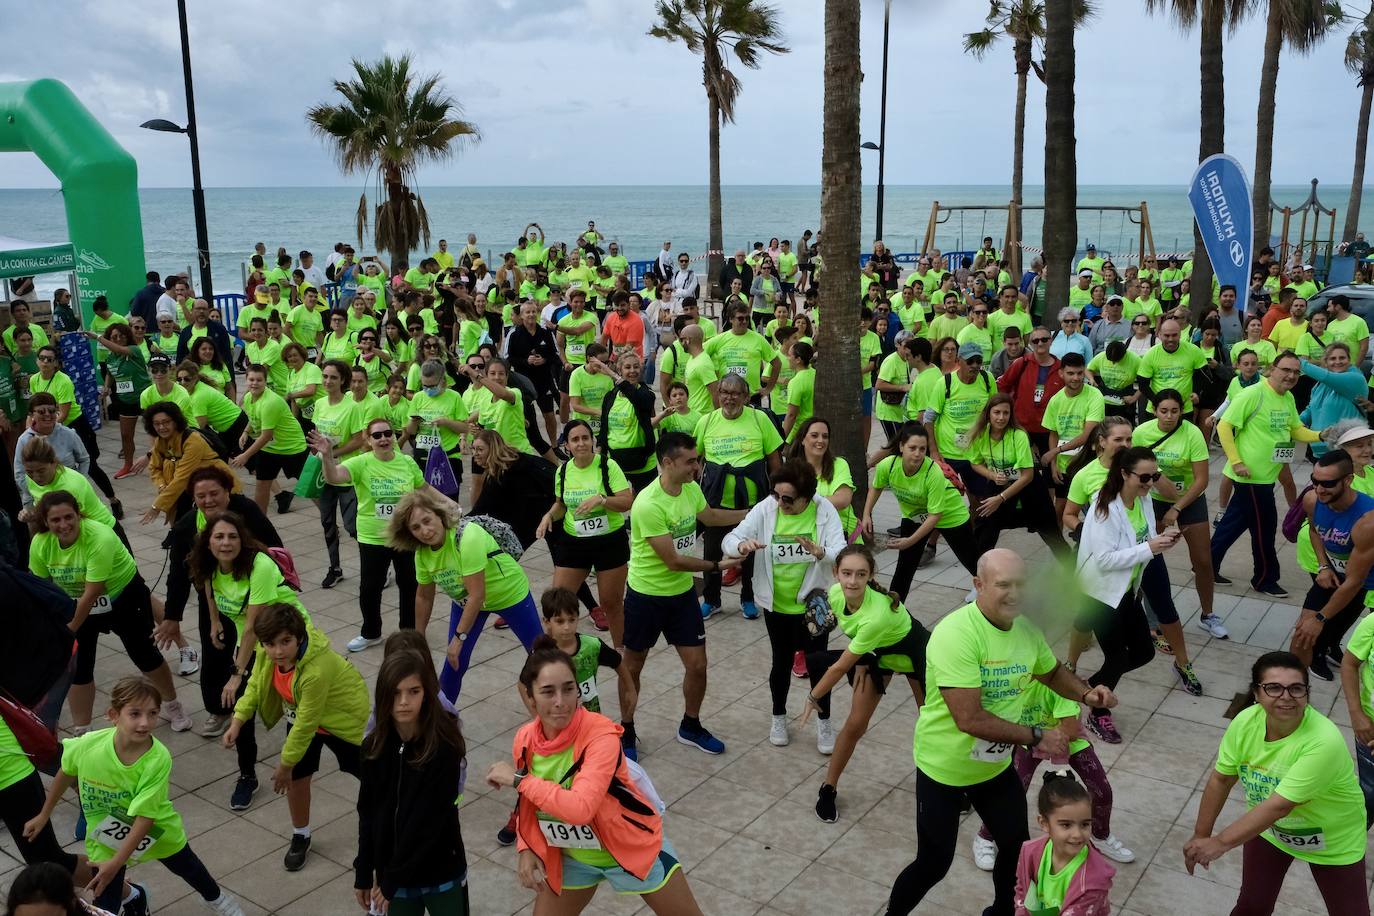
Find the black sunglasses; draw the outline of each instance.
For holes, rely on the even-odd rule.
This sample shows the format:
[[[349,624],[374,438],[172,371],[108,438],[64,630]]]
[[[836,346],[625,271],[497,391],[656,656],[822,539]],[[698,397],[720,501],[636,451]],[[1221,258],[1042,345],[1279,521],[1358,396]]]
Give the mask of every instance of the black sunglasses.
[[[785,495],[774,491],[769,494],[780,502],[783,506],[790,506],[800,498],[799,496],[791,495]]]
[[[1143,473],[1129,472],[1138,478],[1142,484],[1149,485],[1160,479],[1164,475],[1158,472],[1152,473]]]
[[[371,438],[375,440],[380,440],[388,438],[392,438],[394,434],[393,431],[388,429],[389,430],[381,430],[370,433]]]
[[[1314,488],[1325,489],[1333,489],[1337,487],[1342,483],[1344,478],[1337,478],[1326,480],[1313,477],[1309,481]]]

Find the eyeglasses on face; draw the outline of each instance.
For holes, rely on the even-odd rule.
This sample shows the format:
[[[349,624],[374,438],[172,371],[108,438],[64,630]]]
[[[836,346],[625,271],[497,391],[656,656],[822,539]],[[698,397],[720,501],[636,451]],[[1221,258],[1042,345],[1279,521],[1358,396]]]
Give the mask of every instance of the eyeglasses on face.
[[[380,440],[392,438],[394,434],[392,430],[388,429],[384,429],[371,432],[370,437],[374,440]]]
[[[1286,692],[1292,699],[1302,699],[1308,696],[1309,688],[1307,684],[1295,683],[1286,685],[1272,682],[1268,682],[1258,685],[1258,689],[1271,698],[1279,698]]]
[[[1146,320],[1134,320],[1131,322],[1133,326],[1148,326],[1149,322]]]
[[[1309,480],[1314,488],[1323,489],[1333,489],[1338,487],[1345,478],[1340,477],[1328,479],[1322,479],[1314,476]]]
[[[770,495],[777,500],[784,506],[791,506],[799,498],[797,495],[783,494],[773,490]]]

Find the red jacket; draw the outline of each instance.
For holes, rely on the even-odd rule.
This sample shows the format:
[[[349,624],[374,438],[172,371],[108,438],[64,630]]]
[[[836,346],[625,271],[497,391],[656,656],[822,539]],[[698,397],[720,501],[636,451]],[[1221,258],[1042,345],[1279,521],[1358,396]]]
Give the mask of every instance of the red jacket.
[[[1089,843],[1087,860],[1070,879],[1065,899],[1059,911],[1060,916],[1109,916],[1111,909],[1109,894],[1115,871],[1102,854]],[[1049,837],[1043,836],[1023,843],[1018,860],[1014,900],[1016,916],[1028,916],[1029,912],[1024,904],[1029,884],[1038,871]]]
[[[1041,422],[1047,405],[1053,394],[1063,388],[1063,381],[1059,371],[1059,360],[1052,357],[1040,396],[1036,398],[1037,380],[1040,367],[1033,354],[1028,352],[1010,364],[998,381],[999,391],[1013,397],[1013,414],[1020,425],[1029,433],[1035,434],[1047,432]]]

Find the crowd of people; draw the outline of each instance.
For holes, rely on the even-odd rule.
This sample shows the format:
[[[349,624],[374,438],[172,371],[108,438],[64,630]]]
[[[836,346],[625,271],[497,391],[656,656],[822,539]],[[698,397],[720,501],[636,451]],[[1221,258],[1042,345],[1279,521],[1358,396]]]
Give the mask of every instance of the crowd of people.
[[[286,726],[272,782],[292,821],[283,869],[301,870],[311,851],[311,784],[326,748],[357,784],[356,905],[368,913],[468,913],[467,875],[459,807],[467,778],[461,691],[485,627],[509,628],[529,653],[515,686],[530,716],[484,782],[515,797],[498,842],[517,846],[516,871],[540,914],[581,913],[603,882],[664,914],[700,913],[642,756],[635,716],[651,649],[665,641],[681,663],[682,713],[675,740],[711,756],[727,752],[702,716],[708,691],[707,619],[735,611],[767,632],[768,743],[785,747],[810,723],[827,771],[815,789],[817,818],[833,824],[845,813],[839,782],[895,674],[901,674],[920,708],[914,726],[917,858],[889,882],[889,914],[909,914],[951,867],[966,810],[982,819],[971,856],[993,879],[991,913],[1106,914],[1114,866],[1136,856],[1112,828],[1112,788],[1093,744],[1124,741],[1113,715],[1125,674],[1164,654],[1182,691],[1203,695],[1163,554],[1182,544],[1189,553],[1204,639],[1229,638],[1214,603],[1229,548],[1249,536],[1252,591],[1281,600],[1277,483],[1282,484],[1300,567],[1312,577],[1289,647],[1254,662],[1251,706],[1228,725],[1183,858],[1189,870],[1243,846],[1238,913],[1272,913],[1288,865],[1307,861],[1331,914],[1368,914],[1361,821],[1374,806],[1373,618],[1358,619],[1374,601],[1374,432],[1367,424],[1367,326],[1341,295],[1308,317],[1315,281],[1301,267],[1288,278],[1267,250],[1244,297],[1224,285],[1194,314],[1187,262],[1145,260],[1122,271],[1089,247],[1067,305],[1046,303],[1040,262],[1016,282],[991,239],[954,269],[932,251],[906,276],[880,241],[860,271],[858,412],[868,461],[857,468],[839,454],[816,400],[822,263],[814,233],[739,250],[712,279],[668,243],[642,278],[593,222],[571,245],[550,242],[535,223],[491,266],[476,242],[391,266],[340,243],[326,260],[257,247],[243,306],[227,318],[180,276],[150,275],[123,315],[100,298],[85,334],[101,364],[101,415],[117,424],[121,464],[110,474],[57,346],[17,303],[4,337],[13,540],[0,553],[70,597],[70,732],[46,788],[7,720],[0,719],[0,810],[29,868],[11,885],[10,912],[74,906],[73,889],[89,891],[96,911],[138,916],[151,910],[133,865],[157,859],[222,915],[242,912],[192,850],[170,792],[171,755],[154,734],[161,718],[233,750],[237,772],[227,804],[244,812],[259,792],[257,730]],[[271,519],[313,501],[328,562],[321,590],[358,577],[357,634],[339,647],[314,623],[291,553]],[[156,491],[139,523],[166,525],[167,583],[150,589],[131,552],[116,482],[145,473]],[[965,599],[928,630],[906,607],[914,579],[947,546]],[[1027,560],[998,542],[1016,528],[1036,534],[1064,599],[1052,611],[1029,600]],[[100,635],[114,633],[142,676],[120,678],[97,726],[95,669]],[[1334,723],[1308,704],[1309,677],[1342,682],[1358,742],[1353,757]],[[49,819],[68,789],[79,799],[81,852],[65,853]],[[167,650],[183,676],[198,674],[204,716],[196,723],[178,700]],[[550,586],[535,595],[523,556],[542,542],[553,560]],[[1026,792],[1044,760],[1054,767],[1038,794],[1039,839],[1028,837]],[[440,590],[449,602],[439,666],[426,639]],[[1217,831],[1222,806],[1237,778],[1246,786],[1246,814]],[[371,691],[349,657],[376,649],[384,656]],[[599,669],[614,671],[617,722],[602,711]],[[1206,505],[1214,450],[1224,477],[1215,517]],[[832,722],[832,696],[843,680],[852,692],[844,723]],[[1311,486],[1298,493],[1291,468],[1310,459]],[[181,627],[194,594],[199,648]],[[1103,661],[1092,673],[1078,667],[1093,642]],[[893,572],[880,581],[878,555],[896,551]],[[879,524],[890,491],[900,523]]]

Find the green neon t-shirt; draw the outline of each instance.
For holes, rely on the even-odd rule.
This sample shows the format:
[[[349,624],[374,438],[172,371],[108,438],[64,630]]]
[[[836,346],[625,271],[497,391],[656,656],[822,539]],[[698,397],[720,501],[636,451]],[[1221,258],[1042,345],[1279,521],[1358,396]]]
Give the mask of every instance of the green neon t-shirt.
[[[680,554],[690,553],[695,546],[697,538],[697,515],[708,507],[699,484],[690,481],[684,484],[678,496],[668,495],[662,488],[661,479],[655,479],[636,496],[631,511],[631,552],[628,577],[629,587],[642,594],[663,597],[680,595],[694,588],[691,572],[670,570],[655,551],[648,539],[665,535],[672,538],[676,552]]]
[[[511,607],[529,595],[530,587],[527,577],[517,562],[500,548],[498,543],[476,522],[462,525],[461,543],[456,529],[448,531],[439,548],[421,547],[416,553],[416,577],[419,584],[435,584],[456,601],[466,601],[467,593],[463,577],[484,572],[486,589],[483,609],[495,611]]]
[[[814,391],[816,370],[810,366],[797,372],[789,382],[787,392],[787,407],[797,406],[798,410],[797,415],[788,436],[788,442],[794,441],[798,432],[802,426],[814,413]]]
[[[740,469],[766,458],[781,447],[782,439],[775,426],[762,410],[745,407],[737,418],[728,419],[720,409],[703,416],[694,432],[698,451],[703,463],[713,463]],[[734,487],[727,483],[722,498],[722,508],[735,508]],[[746,489],[749,505],[753,505],[759,498],[756,485],[746,480]]]
[[[711,338],[705,345],[705,352],[711,356],[720,377],[733,374],[746,378],[751,394],[760,391],[763,366],[776,357],[776,352],[763,336],[754,330],[747,330],[744,334],[723,333]]]
[[[1265,381],[1245,389],[1231,402],[1222,418],[1234,427],[1235,444],[1240,457],[1250,473],[1249,477],[1240,477],[1228,462],[1224,468],[1224,474],[1236,482],[1270,484],[1277,479],[1283,464],[1291,462],[1295,452],[1291,430],[1302,425],[1291,392],[1280,395]]]
[[[973,463],[1004,474],[1010,482],[1018,480],[1021,474],[1036,466],[1028,435],[1023,429],[1008,427],[1000,439],[994,440],[989,429],[984,429],[974,441],[969,457]]]
[[[1086,844],[1066,865],[1061,872],[1053,872],[1053,844],[1052,840],[1045,845],[1034,880],[1030,884],[1027,903],[1027,910],[1038,914],[1049,912],[1057,914],[1065,899],[1072,879],[1086,861],[1088,854],[1088,848]],[[1038,905],[1030,911],[1030,899],[1032,892]]]
[[[1193,391],[1193,371],[1206,365],[1206,360],[1200,348],[1186,341],[1180,341],[1178,348],[1172,354],[1165,350],[1163,344],[1158,343],[1149,350],[1141,360],[1138,371],[1140,376],[1151,380],[1150,386],[1153,391],[1160,391],[1167,388],[1175,389],[1181,394],[1187,404]]]
[[[317,305],[316,309],[310,309],[302,304],[291,309],[286,318],[286,322],[290,329],[290,339],[308,350],[317,347],[319,338],[324,328],[323,319],[325,310]]]
[[[139,408],[146,411],[154,403],[169,401],[177,405],[182,411],[184,416],[193,420],[191,398],[183,386],[173,383],[169,391],[165,394],[158,391],[155,386],[151,384],[143,388],[139,396]]]
[[[137,573],[137,564],[111,527],[83,521],[77,538],[70,547],[63,548],[54,534],[46,532],[35,535],[30,548],[29,570],[36,576],[49,579],[73,599],[80,599],[87,583],[104,582],[106,602],[97,604],[91,611],[92,615],[111,611],[109,603],[118,598]]]
[[[259,397],[247,392],[243,399],[243,408],[249,419],[249,439],[256,439],[264,429],[274,430],[274,436],[262,450],[272,454],[293,455],[304,451],[306,447],[305,437],[299,422],[291,412],[285,401],[269,387]]]
[[[1351,349],[1353,357],[1357,359],[1359,354],[1360,342],[1369,338],[1370,334],[1369,328],[1365,320],[1359,315],[1352,313],[1345,318],[1337,320],[1328,319],[1327,334],[1331,339],[1345,342]]]
[[[876,367],[882,352],[882,340],[877,334],[871,331],[865,331],[859,340],[860,356],[859,362],[860,366],[861,387],[865,392],[872,387],[872,372],[864,370],[872,361]]]
[[[267,382],[270,389],[280,395],[288,391],[288,368],[282,358],[281,345],[275,341],[269,339],[261,344],[250,341],[245,346],[245,354],[248,364],[260,364],[268,370]]]
[[[338,359],[351,366],[356,358],[356,351],[351,336],[347,331],[342,337],[332,332],[325,334],[320,349],[325,359]]]
[[[962,382],[957,372],[946,374],[940,384],[932,384],[928,392],[931,401],[925,405],[936,412],[935,430],[940,457],[962,459],[967,457],[971,430],[986,403],[997,390],[989,372],[981,370],[971,383]]]
[[[901,455],[891,455],[879,462],[875,469],[873,487],[878,490],[891,489],[904,516],[921,524],[928,514],[940,514],[936,528],[952,528],[960,526],[969,520],[970,514],[963,498],[948,480],[938,465],[928,457],[924,457],[920,466],[909,476],[904,472]]]
[[[0,718],[0,792],[28,777],[35,769],[13,732],[4,720]]]
[[[83,517],[110,529],[114,528],[116,521],[108,506],[100,500],[88,478],[72,469],[59,465],[50,483],[46,485],[40,485],[26,474],[25,483],[28,493],[35,504],[47,493],[64,490],[72,494],[77,501],[80,513]]]
[[[1139,368],[1139,357],[1128,350],[1119,362],[1112,363],[1103,352],[1096,354],[1088,364],[1087,368],[1099,381],[1101,386],[1114,392],[1122,392],[1135,387]],[[1103,393],[1104,403],[1114,406],[1122,406],[1124,397],[1118,393]]]
[[[1070,396],[1067,389],[1062,389],[1054,394],[1047,404],[1042,422],[1046,429],[1055,429],[1061,447],[1081,434],[1088,422],[1099,422],[1105,418],[1105,403],[1102,393],[1095,388],[1084,385],[1077,396]],[[1075,456],[1062,454],[1057,457],[1060,470],[1065,471]]]
[[[225,432],[237,421],[242,409],[221,392],[209,384],[198,382],[194,390],[190,394],[190,414],[195,417],[205,416],[211,428],[218,432]]]
[[[601,423],[601,415],[604,399],[615,385],[615,378],[600,372],[593,373],[583,364],[574,369],[570,375],[568,390],[570,398],[581,398],[583,406],[595,410],[592,414],[573,412],[577,417],[587,421],[591,425],[593,433],[599,435]]]
[[[397,452],[390,461],[383,461],[370,451],[345,460],[342,465],[349,473],[357,498],[357,539],[360,544],[387,545],[386,529],[396,505],[405,493],[421,488],[425,483],[423,472],[413,457]]]
[[[57,371],[52,378],[45,380],[41,374],[33,374],[29,379],[30,396],[39,393],[49,393],[56,399],[59,409],[64,403],[71,406],[65,424],[70,426],[82,416],[82,409],[79,402],[75,399],[74,385],[71,379],[65,372]]]
[[[1257,342],[1251,342],[1247,340],[1234,343],[1230,350],[1231,362],[1234,366],[1243,351],[1250,350],[1257,356],[1261,370],[1271,365],[1277,355],[1277,351],[1273,343],[1267,340],[1261,340]]]
[[[575,511],[581,503],[594,496],[612,496],[631,487],[623,471],[614,459],[595,455],[591,463],[585,468],[578,467],[575,461],[566,462],[556,471],[555,494],[561,492],[566,511],[563,520],[563,529],[569,535],[576,537],[598,536],[620,530],[624,524],[624,517],[622,513],[599,508],[583,516],[576,516]],[[606,462],[606,478],[609,485],[609,493],[603,485],[601,463]]]
[[[252,567],[246,580],[217,569],[211,578],[211,588],[219,613],[233,623],[240,641],[244,635],[244,625],[247,607],[254,605],[288,604],[297,609],[308,623],[310,617],[294,591],[287,583],[278,565],[267,553],[260,551],[254,555]]]
[[[446,454],[453,454],[460,444],[460,434],[434,422],[438,418],[465,422],[473,412],[465,397],[454,389],[446,388],[437,395],[431,396],[422,389],[416,391],[410,402],[410,416],[418,421],[414,442],[415,451],[426,453],[436,445],[440,445]]]
[[[81,808],[87,825],[85,852],[92,862],[100,863],[112,859],[137,816],[148,817],[154,822],[148,836],[150,842],[131,858],[131,863],[164,859],[186,847],[187,839],[182,821],[169,798],[172,755],[159,740],[150,737],[151,745],[132,765],[123,764],[114,748],[116,729],[105,728],[82,736],[64,739],[60,766],[66,775],[76,777]]]
[[[817,485],[817,494],[828,499],[838,490],[844,487],[854,488],[854,482],[847,460],[842,457],[835,456],[831,478],[818,478]],[[846,535],[852,534],[856,527],[858,520],[851,501],[850,505],[838,511]]]
[[[893,352],[884,358],[878,372],[878,381],[901,385],[910,385],[913,369],[900,352]],[[883,397],[884,393],[880,390],[877,394],[874,406],[874,414],[877,419],[898,422],[903,421],[905,410],[905,396],[896,404],[888,404]]]
[[[1109,471],[1099,460],[1093,460],[1077,471],[1071,480],[1069,488],[1068,501],[1082,507],[1087,506],[1089,502],[1101,488],[1107,478]]]
[[[599,323],[594,313],[584,311],[579,317],[570,312],[557,322],[557,330],[564,336],[566,361],[570,366],[584,366],[586,361],[586,347],[595,342],[599,331]],[[580,333],[573,333],[571,329],[590,323],[590,328]]]
[[[687,360],[685,372],[685,383],[689,390],[689,409],[703,416],[713,411],[715,407],[709,386],[720,378],[711,355],[704,351]]]
[[[993,334],[989,326],[979,327],[971,323],[961,329],[956,337],[956,341],[962,346],[968,343],[974,343],[979,346],[982,351],[985,362],[990,361],[995,350],[1000,348],[1000,340],[995,346]]]
[[[1159,469],[1171,484],[1169,497],[1162,496],[1158,490],[1151,490],[1151,497],[1159,502],[1172,503],[1194,484],[1193,462],[1209,460],[1208,448],[1201,432],[1191,421],[1180,420],[1181,426],[1161,442],[1165,434],[1159,427],[1158,420],[1150,420],[1134,430],[1132,437],[1132,445],[1150,448],[1154,451]]]
[[[903,606],[893,608],[888,596],[873,589],[867,589],[860,607],[851,613],[847,608],[841,586],[837,582],[828,589],[827,598],[839,627],[850,639],[848,650],[857,655],[863,655],[898,644],[911,631],[912,619]],[[883,656],[879,666],[894,671],[911,672],[911,660],[899,655]]]
[[[778,613],[795,615],[803,613],[804,608],[798,595],[812,561],[808,554],[801,559],[779,562],[775,559],[773,566],[773,605],[768,609]],[[809,502],[799,514],[791,515],[781,512],[776,513],[774,529],[769,542],[769,549],[777,549],[772,545],[796,545],[798,536],[806,537],[814,542],[817,538],[817,511],[815,502]],[[797,557],[796,550],[788,550],[787,557]]]
[[[316,431],[329,440],[332,446],[336,447],[353,437],[361,427],[361,406],[350,394],[345,393],[337,403],[331,403],[327,395],[319,397],[313,403],[313,420]]]

